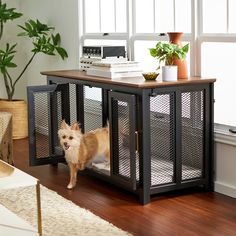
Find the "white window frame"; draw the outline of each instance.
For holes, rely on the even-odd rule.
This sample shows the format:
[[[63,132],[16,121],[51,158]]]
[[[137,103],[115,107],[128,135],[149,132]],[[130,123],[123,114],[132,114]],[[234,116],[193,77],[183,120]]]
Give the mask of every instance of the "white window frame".
[[[80,1],[80,9],[82,9],[82,11],[79,11],[81,16],[83,16],[79,19],[83,22],[80,24],[81,30],[79,34],[80,45],[81,45],[80,51],[82,51],[81,48],[85,45],[84,41],[89,39],[106,40],[122,40],[126,41],[127,55],[130,59],[130,49],[129,51],[130,46],[129,41],[131,32],[130,31],[130,19],[129,14],[130,16],[130,10],[131,0],[127,0],[126,8],[127,14],[127,19],[126,23],[127,31],[126,33],[121,33],[111,32],[113,33],[107,32],[92,33],[88,33],[86,32],[85,19],[85,14],[84,16],[85,8],[85,1],[87,0],[77,0]],[[99,16],[100,22],[99,21],[100,30],[101,32],[101,16]],[[104,33],[109,33],[106,35],[104,35]],[[101,9],[98,11],[101,12]],[[101,5],[100,2],[99,5]],[[116,21],[115,24],[116,26]]]
[[[198,12],[198,38],[196,42],[197,48],[196,46],[196,50],[198,53],[197,62],[196,75],[201,75],[201,49],[202,43],[209,42],[220,42],[224,43],[228,42],[232,43],[236,43],[236,35],[235,33],[204,33],[203,30],[203,23],[202,18],[203,20],[202,12],[203,6],[202,1],[204,1],[205,0],[200,0],[196,3],[198,4],[197,7],[201,10],[196,11]],[[227,32],[229,31],[229,1],[227,0]]]
[[[203,19],[202,2],[207,0],[188,0],[191,1],[191,33],[184,33],[181,41],[189,42],[191,47],[190,56],[190,76],[201,76],[201,47],[203,43],[208,42],[227,42],[236,43],[236,34],[232,33],[218,33],[220,34],[212,33],[203,33]],[[135,22],[136,17],[135,14],[135,6],[136,0],[127,0],[126,6],[127,14],[127,20],[126,18],[127,26],[127,33],[110,33],[104,37],[103,33],[85,33],[85,16],[81,13],[85,12],[84,5],[85,0],[78,0],[80,3],[80,16],[84,17],[80,18],[80,30],[79,28],[80,36],[80,46],[81,44],[80,53],[86,39],[101,40],[124,40],[126,43],[127,55],[130,60],[135,60],[135,50],[134,46],[136,41],[161,41],[168,40],[168,36],[161,36],[156,33],[140,33],[136,33]],[[227,0],[227,32],[229,28],[229,0]],[[174,27],[176,27],[176,17],[174,13]],[[154,22],[153,26],[154,28],[153,32],[155,31],[155,13],[154,16]],[[152,0],[154,5],[156,0]],[[175,7],[175,0],[173,0],[174,4],[174,9]],[[173,11],[175,14],[175,10]]]
[[[204,33],[203,30],[203,18],[202,16],[203,4],[202,4],[204,0],[200,0],[197,2],[197,6],[199,10],[197,11],[198,17],[198,35],[196,43],[196,52],[198,53],[196,59],[197,63],[196,64],[196,75],[202,76],[201,75],[201,48],[203,43],[210,43],[210,42],[214,43],[218,42],[225,43],[236,43],[236,34],[234,33],[229,33],[229,1],[227,0],[227,29],[227,33]],[[226,135],[228,140],[228,137],[233,137],[234,143],[236,146],[236,142],[235,135],[229,132],[229,128],[232,128],[232,126],[225,124],[215,124],[216,128],[215,129],[216,134],[216,138],[220,140],[223,142],[228,141],[225,139]],[[232,143],[232,139],[231,141],[231,145]],[[221,135],[224,134],[224,136]]]
[[[126,41],[127,57],[131,60],[135,60],[134,47],[135,41],[139,40],[150,41],[157,40],[155,41],[164,40],[168,40],[168,36],[160,36],[156,33],[136,33],[136,28],[134,23],[136,18],[135,13],[135,0],[127,0],[126,11],[127,9],[127,20],[126,18],[127,26],[127,33],[109,33],[105,36],[102,34],[108,32],[98,33],[86,33],[85,20],[85,15],[82,13],[85,12],[85,0],[79,0],[81,3],[81,7],[82,11],[80,11],[81,18],[82,24],[80,24],[81,29],[80,32],[80,42],[81,48],[85,45],[84,41],[88,39],[107,40],[122,40]],[[195,27],[195,13],[194,8],[195,0],[190,0],[192,5],[191,9],[192,13],[192,23],[191,27],[192,29],[192,33],[184,34],[182,40],[190,43],[191,47],[191,54],[190,56],[191,60],[190,71],[190,75],[194,75],[196,70],[195,69],[195,60],[194,55],[196,54],[196,50],[194,42],[196,37],[195,32],[196,32]],[[176,19],[174,14],[174,29],[175,27],[175,23]],[[173,6],[175,7],[175,0],[173,0]],[[155,16],[154,18],[154,31],[155,29]],[[155,5],[155,0],[152,0],[154,5]],[[99,24],[101,30],[101,21]],[[175,13],[175,8],[174,12]]]

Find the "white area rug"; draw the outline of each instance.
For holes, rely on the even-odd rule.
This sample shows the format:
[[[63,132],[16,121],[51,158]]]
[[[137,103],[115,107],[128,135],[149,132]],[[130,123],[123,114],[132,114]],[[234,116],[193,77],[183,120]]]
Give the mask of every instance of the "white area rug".
[[[41,202],[42,214],[43,236],[81,236],[123,236],[132,235],[124,231],[123,231],[85,209],[79,207],[72,202],[64,198],[55,192],[41,185]],[[0,203],[13,212],[30,223],[34,227],[37,229],[37,211],[36,204],[35,187],[24,187],[26,188],[21,188],[6,190],[0,190]]]

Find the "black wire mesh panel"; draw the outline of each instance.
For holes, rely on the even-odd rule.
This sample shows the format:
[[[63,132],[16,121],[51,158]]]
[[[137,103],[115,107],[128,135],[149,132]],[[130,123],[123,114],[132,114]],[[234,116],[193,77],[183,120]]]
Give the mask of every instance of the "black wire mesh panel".
[[[181,110],[182,128],[182,180],[187,180],[202,177],[204,148],[203,144],[204,140],[204,118],[203,107],[204,103],[203,98],[203,91],[194,91],[192,92],[186,92],[181,94],[182,112]]]
[[[48,102],[48,94],[42,93],[36,93],[34,97],[35,101],[35,122],[36,150],[36,156],[37,158],[41,158],[47,156],[49,156],[49,133],[48,124],[49,117]]]
[[[139,178],[139,161],[138,153],[136,152],[134,157],[131,157],[129,147],[130,149],[130,135],[129,137],[130,131],[130,112],[129,110],[130,108],[128,103],[123,101],[118,101],[117,111],[118,119],[118,148],[117,159],[116,174],[117,174],[122,177],[129,179],[131,178],[131,171],[134,167],[131,164],[130,160],[131,158],[135,158],[136,179],[137,181]]]
[[[174,124],[174,108],[173,104],[174,100],[174,94],[162,94],[150,98],[150,114],[151,148],[151,186],[169,183],[173,182],[174,174],[174,162],[175,154],[174,150],[175,146],[174,143],[175,139]]]
[[[136,130],[136,96],[131,94],[124,93],[112,91],[109,91],[108,95],[109,105],[110,128],[112,141],[111,146],[111,176],[114,180],[120,184],[129,188],[129,189],[136,190],[137,186],[139,164],[139,157],[137,151],[137,136],[138,134]]]
[[[89,132],[89,131],[97,129],[102,127],[102,114],[101,95],[102,89],[98,88],[91,88],[87,86],[84,86],[84,122],[85,132]]]
[[[127,103],[119,100],[118,105],[118,121],[119,119],[118,126],[118,139],[119,165],[119,169],[118,171],[120,175],[126,177],[130,178],[131,176],[130,155],[129,148],[130,144],[129,135],[130,131],[129,122],[130,122],[129,117],[129,107]],[[136,171],[137,169],[136,175],[138,178],[138,160],[136,163]]]
[[[74,84],[69,84],[69,95],[70,97],[69,102],[71,103],[67,104],[70,106],[70,123],[73,124],[75,122],[77,122],[77,116],[76,101],[76,85]]]
[[[50,104],[49,102],[51,98],[49,93],[42,92],[42,93],[39,92],[34,94],[34,99],[35,121],[35,126],[36,154],[36,158],[40,158],[47,157],[51,155],[52,155],[52,150],[51,141],[49,138],[50,134],[49,126],[51,125],[51,114],[59,120],[61,121],[62,117],[61,112],[61,92],[57,91],[59,92],[55,92],[56,106],[55,105],[56,110],[51,110]]]

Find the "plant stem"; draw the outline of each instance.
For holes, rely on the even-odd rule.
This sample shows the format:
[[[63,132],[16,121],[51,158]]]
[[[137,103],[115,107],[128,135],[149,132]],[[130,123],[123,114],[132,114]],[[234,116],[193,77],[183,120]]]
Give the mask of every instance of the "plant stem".
[[[1,20],[0,25],[0,40],[1,40],[3,33],[3,22]]]
[[[0,40],[1,40],[3,33],[3,21],[1,19],[0,24]],[[0,5],[2,5],[2,1],[0,0]]]
[[[8,80],[10,83],[10,87],[12,88],[13,87],[12,80],[12,79],[9,73],[7,72],[9,71],[6,71],[7,77],[8,75]]]
[[[4,80],[4,81],[7,93],[8,99],[8,100],[12,100],[11,91],[11,89],[9,85],[8,78],[7,74],[5,73],[3,74]]]
[[[22,76],[28,67],[31,63],[37,53],[38,52],[34,52],[32,56],[24,68],[20,74],[14,82],[12,86],[12,88],[14,88],[16,84]]]
[[[14,82],[13,84],[13,81],[9,73],[7,72],[3,74],[4,78],[4,81],[5,85],[8,98],[8,100],[12,100],[13,97],[15,92],[15,87],[17,83],[20,79],[24,73],[27,69],[29,65],[30,65],[34,58],[37,53],[38,52],[34,52],[32,56],[20,74]]]
[[[15,88],[13,86],[12,82],[13,82],[12,78],[8,72],[6,70],[6,74],[8,78],[8,85],[10,82],[10,89],[8,93],[7,91],[8,95],[8,100],[12,100],[15,90]]]

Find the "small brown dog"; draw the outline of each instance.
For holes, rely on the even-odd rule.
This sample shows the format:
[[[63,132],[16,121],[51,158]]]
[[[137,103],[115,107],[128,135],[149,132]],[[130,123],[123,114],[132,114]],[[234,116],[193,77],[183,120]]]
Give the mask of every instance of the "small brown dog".
[[[105,155],[105,159],[109,164],[110,158],[109,131],[109,127],[99,128],[89,132],[85,134],[82,134],[78,123],[77,122],[70,126],[63,120],[61,124],[61,127],[58,131],[59,140],[62,147],[65,153],[65,157],[70,169],[70,181],[67,187],[68,189],[72,189],[76,184],[77,178],[77,174],[78,170],[84,170],[86,166],[92,163],[96,156],[101,155]]]

